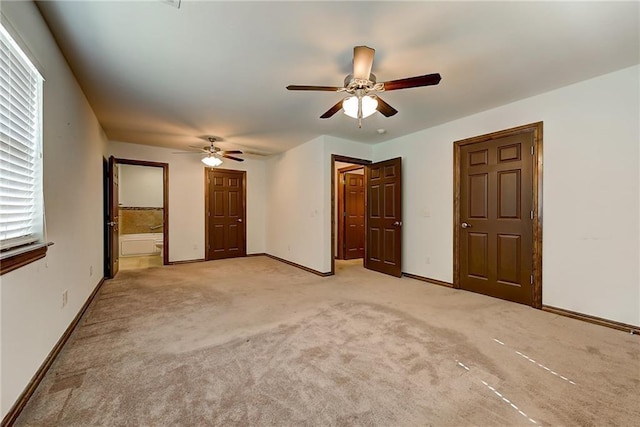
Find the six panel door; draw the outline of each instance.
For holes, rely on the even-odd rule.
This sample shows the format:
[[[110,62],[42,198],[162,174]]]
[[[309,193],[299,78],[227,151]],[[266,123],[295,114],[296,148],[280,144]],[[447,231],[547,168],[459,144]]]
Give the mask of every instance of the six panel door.
[[[532,303],[533,215],[533,159],[531,148],[533,144],[533,133],[524,133],[481,142],[460,146],[460,211],[459,254],[460,288],[528,305]]]
[[[344,241],[345,248],[344,259],[350,259],[363,258],[365,250],[364,247],[364,227],[365,223],[364,214],[364,174],[349,173],[345,173],[345,189],[344,193],[345,203],[345,236]]]
[[[206,253],[209,260],[246,256],[245,237],[246,232],[245,213],[245,191],[244,187],[245,171],[240,171],[217,169],[207,169],[207,198],[206,202],[207,237],[206,241],[207,249]]]
[[[402,239],[402,233],[401,229],[402,223],[402,181],[401,158],[397,158],[369,165],[365,169],[365,176],[367,196],[366,205],[367,234],[364,267],[369,269],[399,277],[402,275],[401,257]]]

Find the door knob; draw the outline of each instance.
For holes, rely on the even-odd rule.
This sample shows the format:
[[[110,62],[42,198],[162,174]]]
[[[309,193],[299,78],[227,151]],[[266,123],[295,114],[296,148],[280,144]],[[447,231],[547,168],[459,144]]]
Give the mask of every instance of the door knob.
[[[461,227],[465,229],[468,228],[472,227],[471,225],[465,222],[464,221],[461,225]]]
[[[107,222],[107,225],[112,227],[116,225],[116,222],[112,221],[111,222]]]
[[[400,221],[396,221],[392,224],[395,226],[401,226],[402,224],[402,222]]]
[[[240,217],[239,219],[238,217],[237,222],[241,222],[240,223],[243,221]]]

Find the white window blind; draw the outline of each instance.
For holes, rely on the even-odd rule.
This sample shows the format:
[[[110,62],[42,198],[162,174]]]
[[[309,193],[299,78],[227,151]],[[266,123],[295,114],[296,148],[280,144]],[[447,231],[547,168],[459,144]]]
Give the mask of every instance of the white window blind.
[[[42,168],[41,135],[42,107],[42,88],[43,78],[4,27],[0,24],[0,251],[43,241],[44,222],[42,188]]]

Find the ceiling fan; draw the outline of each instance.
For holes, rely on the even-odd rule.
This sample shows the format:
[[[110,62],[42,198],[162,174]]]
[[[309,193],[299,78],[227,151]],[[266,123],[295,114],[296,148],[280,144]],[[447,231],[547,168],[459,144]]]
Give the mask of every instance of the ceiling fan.
[[[437,73],[377,83],[375,75],[371,73],[374,58],[375,50],[366,46],[355,46],[353,60],[353,73],[346,76],[343,87],[323,86],[291,85],[287,86],[287,90],[304,91],[318,91],[345,92],[350,95],[337,103],[319,117],[325,119],[331,117],[342,108],[347,115],[358,119],[361,128],[361,120],[378,111],[386,117],[394,116],[398,111],[379,97],[375,92],[380,92],[425,86],[436,85],[440,82],[441,76]]]
[[[215,137],[210,136],[206,138],[211,143],[207,146],[201,147],[189,146],[199,151],[176,152],[173,154],[192,154],[207,155],[201,161],[206,165],[212,167],[219,166],[222,162],[221,157],[230,159],[236,161],[242,162],[245,160],[231,155],[234,154],[243,154],[243,151],[237,150],[223,150],[213,144],[217,141]]]

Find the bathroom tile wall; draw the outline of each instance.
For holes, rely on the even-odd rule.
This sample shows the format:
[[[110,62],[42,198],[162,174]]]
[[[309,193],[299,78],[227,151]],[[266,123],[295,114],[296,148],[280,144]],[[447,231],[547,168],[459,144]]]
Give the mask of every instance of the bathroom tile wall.
[[[120,234],[163,233],[163,227],[154,228],[163,224],[163,209],[161,208],[133,207],[119,207],[119,218]]]

